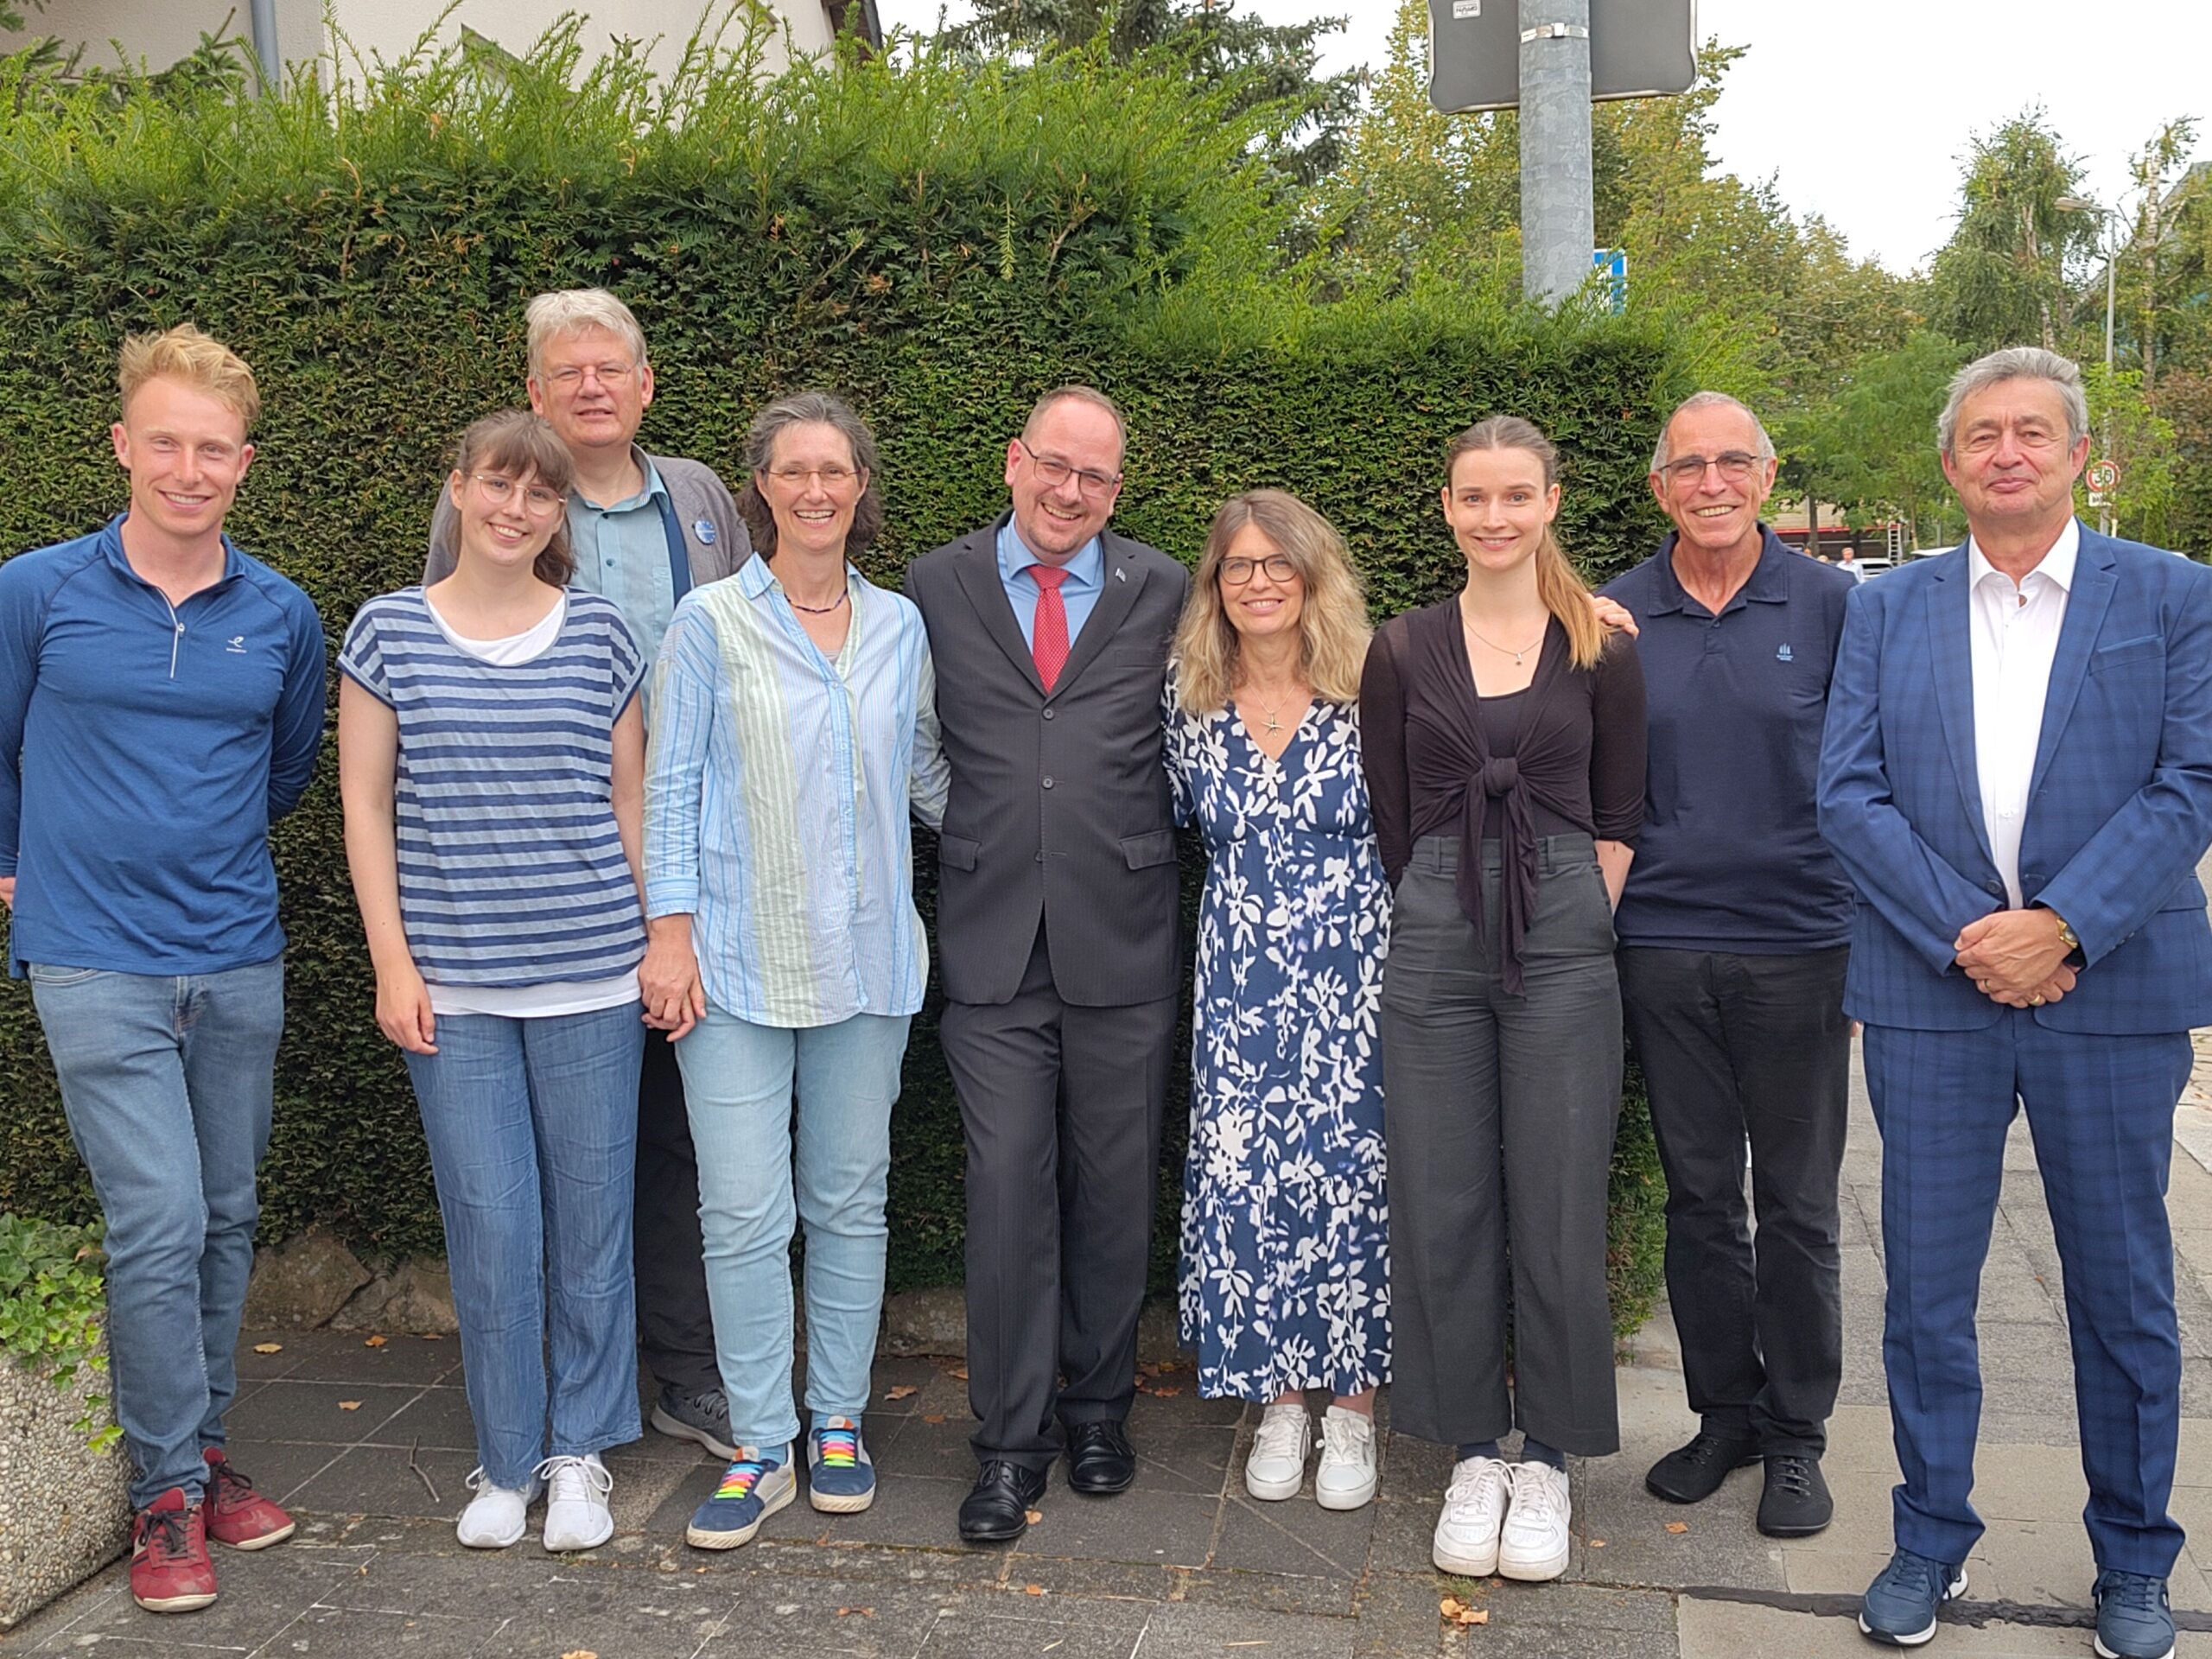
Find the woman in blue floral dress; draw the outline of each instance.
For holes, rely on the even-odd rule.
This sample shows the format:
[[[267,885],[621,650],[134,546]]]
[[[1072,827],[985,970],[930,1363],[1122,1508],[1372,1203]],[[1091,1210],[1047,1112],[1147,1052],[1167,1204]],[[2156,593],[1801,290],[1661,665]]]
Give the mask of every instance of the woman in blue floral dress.
[[[1369,624],[1341,537],[1317,512],[1281,491],[1257,491],[1230,499],[1215,518],[1179,632],[1167,721],[1166,759],[1181,817],[1198,823],[1211,855],[1200,918],[1179,1301],[1182,1340],[1198,1353],[1200,1393],[1265,1407],[1244,1478],[1253,1497],[1281,1500],[1300,1492],[1313,1437],[1304,1390],[1329,1389],[1314,1494],[1323,1508],[1356,1510],[1376,1491],[1373,1392],[1389,1374],[1389,1334],[1384,1155],[1377,1015],[1389,899],[1376,848],[1361,763],[1356,699]]]

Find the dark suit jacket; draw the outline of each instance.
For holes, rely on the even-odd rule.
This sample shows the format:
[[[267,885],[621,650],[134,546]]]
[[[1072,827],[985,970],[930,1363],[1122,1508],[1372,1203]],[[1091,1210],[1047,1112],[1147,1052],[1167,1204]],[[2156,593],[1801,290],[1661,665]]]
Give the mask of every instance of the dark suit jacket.
[[[2087,961],[2075,991],[2033,1014],[2049,1029],[2117,1035],[2171,1033],[2212,1022],[2212,931],[2195,867],[2212,836],[2212,568],[2084,530],[2050,677],[2019,853],[2023,899],[2053,909],[2076,931]],[[1974,1030],[2003,1014],[1953,963],[1952,941],[1966,923],[2007,905],[1983,821],[1976,763],[1967,556],[1965,546],[1874,578],[1851,594],[1829,697],[1817,793],[1821,829],[1859,893],[1846,995],[1848,1012],[1871,1023],[1923,1030]]]
[[[1187,571],[1166,554],[1108,531],[1103,537],[1103,588],[1048,697],[999,575],[995,543],[1001,520],[913,561],[905,586],[925,620],[937,676],[938,712],[952,779],[940,840],[937,938],[945,993],[952,1001],[996,1006],[1014,997],[1043,918],[1057,992],[1074,1006],[1125,1007],[1175,995],[1179,982],[1176,834],[1162,756],[1162,696],[1168,647],[1188,588]]]

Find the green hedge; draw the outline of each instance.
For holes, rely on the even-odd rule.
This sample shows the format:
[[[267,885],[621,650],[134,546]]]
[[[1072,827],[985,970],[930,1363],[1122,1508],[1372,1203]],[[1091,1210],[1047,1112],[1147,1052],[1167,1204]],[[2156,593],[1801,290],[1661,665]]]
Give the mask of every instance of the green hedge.
[[[361,600],[416,578],[444,446],[470,417],[518,397],[523,302],[543,288],[603,282],[625,295],[646,326],[659,382],[643,441],[729,468],[751,410],[779,391],[827,385],[851,395],[880,435],[889,525],[868,571],[878,579],[1001,509],[1002,447],[1037,391],[1071,378],[1095,380],[1122,400],[1133,430],[1119,528],[1191,560],[1222,497],[1263,483],[1299,492],[1344,529],[1380,618],[1451,592],[1461,565],[1435,507],[1441,445],[1454,429],[1491,411],[1529,414],[1560,440],[1567,459],[1564,539],[1601,576],[1643,556],[1660,530],[1642,479],[1659,415],[1687,388],[1668,342],[1633,322],[1313,306],[1260,270],[1277,211],[1243,171],[1241,130],[1181,86],[1078,55],[1023,74],[977,73],[940,60],[802,69],[770,86],[698,67],[662,89],[623,60],[578,82],[572,29],[495,74],[447,60],[419,63],[341,104],[304,81],[283,99],[124,106],[27,89],[0,65],[0,549],[22,550],[84,531],[124,496],[107,444],[114,351],[124,331],[191,318],[237,346],[255,365],[267,407],[233,532],[315,596],[334,644]],[[276,1136],[262,1183],[269,1238],[315,1222],[384,1256],[439,1248],[428,1162],[398,1054],[380,1037],[342,855],[333,756],[276,841],[290,951],[289,1024],[279,1065]],[[934,1001],[916,1027],[893,1136],[894,1284],[957,1280],[962,1209],[958,1118],[935,1039]],[[0,991],[0,1207],[62,1217],[92,1212],[21,984]],[[1660,1182],[1633,1094],[1617,1164],[1616,1294],[1624,1318],[1649,1300]],[[1163,1280],[1172,1255],[1183,1112],[1179,1079],[1156,1246]],[[1185,848],[1186,898],[1201,863]]]

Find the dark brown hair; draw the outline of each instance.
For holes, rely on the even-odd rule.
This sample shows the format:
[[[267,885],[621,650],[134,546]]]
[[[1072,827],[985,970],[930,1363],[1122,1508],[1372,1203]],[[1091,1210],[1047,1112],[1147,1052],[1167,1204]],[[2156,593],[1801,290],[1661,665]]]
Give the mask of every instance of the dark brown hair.
[[[474,422],[457,442],[454,467],[465,478],[483,472],[519,480],[529,476],[538,485],[567,496],[572,486],[574,465],[570,453],[550,423],[531,410],[518,408],[500,410]],[[565,587],[574,574],[575,564],[565,511],[556,521],[550,541],[533,563],[533,573],[538,580],[556,587]]]
[[[844,549],[849,558],[870,545],[880,531],[885,513],[875,481],[879,472],[878,451],[872,431],[846,402],[829,393],[807,390],[779,399],[762,410],[749,428],[741,456],[747,476],[735,503],[758,554],[772,560],[778,540],[772,512],[759,488],[758,479],[771,469],[776,440],[787,428],[805,423],[832,426],[846,440],[855,467],[867,474],[868,482],[857,502]]]

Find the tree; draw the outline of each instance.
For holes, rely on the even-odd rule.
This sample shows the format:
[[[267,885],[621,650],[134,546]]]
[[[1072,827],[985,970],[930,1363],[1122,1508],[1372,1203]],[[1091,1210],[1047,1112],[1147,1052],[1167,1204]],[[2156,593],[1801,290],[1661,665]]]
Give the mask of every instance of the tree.
[[[2159,415],[2150,403],[2143,372],[2120,369],[2107,378],[2100,361],[2083,371],[2093,433],[2097,434],[2092,454],[2116,463],[2122,480],[2113,501],[2114,531],[2160,545],[2172,545],[2177,500],[2177,435],[2174,424]],[[2086,509],[2086,486],[2082,486],[2082,506]]]
[[[1127,63],[1151,52],[1179,60],[1187,73],[1208,86],[1234,86],[1233,111],[1266,110],[1272,118],[1268,156],[1293,181],[1308,185],[1338,164],[1344,136],[1357,112],[1363,79],[1358,71],[1325,77],[1319,73],[1319,41],[1344,27],[1344,17],[1321,17],[1297,24],[1270,24],[1234,10],[1234,0],[978,0],[975,18],[944,31],[939,39],[975,56],[1022,59],[1045,51],[1073,49],[1103,38],[1116,60]]]
[[[2058,200],[2079,190],[2082,165],[2065,149],[2037,106],[1974,141],[1961,188],[1961,212],[1954,234],[1933,261],[1929,276],[1929,321],[1978,353],[2029,342],[2054,349],[2073,319],[2069,278],[2088,267],[2096,252],[2097,226],[2094,216],[2060,208]]]
[[[2195,143],[2195,119],[2185,117],[2165,124],[2131,160],[2131,172],[2141,198],[2130,249],[2139,250],[2139,270],[2134,273],[2136,329],[2143,397],[2154,409],[2159,351],[2159,315],[2176,274],[2173,262],[2168,262],[2165,282],[2161,282],[2161,256],[2177,213],[2185,213],[2193,197],[2201,194],[2202,175],[2193,173],[2170,200],[2174,181]]]
[[[1810,481],[1830,500],[1904,521],[1915,545],[1930,545],[1944,538],[1954,518],[1936,447],[1936,427],[1949,378],[1967,358],[1962,347],[1940,334],[1921,328],[1894,350],[1870,355],[1853,367],[1789,435]]]

